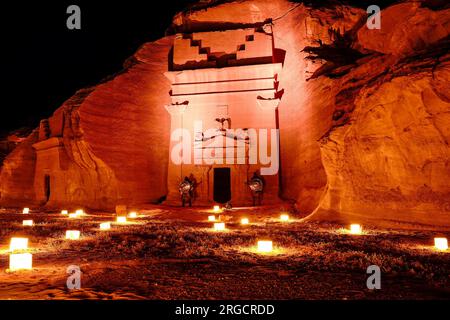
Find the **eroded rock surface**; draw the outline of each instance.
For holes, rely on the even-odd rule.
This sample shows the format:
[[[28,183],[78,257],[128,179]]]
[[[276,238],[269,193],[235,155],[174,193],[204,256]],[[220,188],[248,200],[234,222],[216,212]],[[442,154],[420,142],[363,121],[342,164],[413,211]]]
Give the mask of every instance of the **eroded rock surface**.
[[[370,220],[374,223],[397,221],[416,223],[448,225],[450,211],[449,202],[450,183],[448,134],[450,106],[448,96],[449,89],[448,42],[450,11],[442,7],[433,10],[418,2],[408,2],[390,6],[382,11],[382,30],[369,30],[365,25],[366,14],[363,10],[346,6],[314,8],[282,1],[248,1],[221,5],[188,15],[180,16],[175,21],[185,28],[196,29],[208,24],[223,25],[230,23],[237,25],[251,21],[255,23],[273,19],[276,48],[285,53],[284,67],[280,77],[280,86],[285,91],[279,106],[280,123],[283,197],[294,200],[301,212],[315,212],[310,218],[339,220],[343,222]]]
[[[282,0],[252,0],[222,3],[200,10],[186,11],[175,16],[171,30],[194,32],[252,27],[272,20],[277,58],[284,59],[283,70],[279,76],[279,89],[284,91],[279,108],[281,148],[281,179],[282,197],[295,202],[302,213],[314,213],[310,218],[338,220],[344,222],[369,220],[373,223],[396,221],[450,226],[450,147],[449,43],[450,9],[441,6],[433,8],[415,0],[389,6],[382,11],[382,30],[368,30],[365,24],[367,15],[364,9],[343,5],[313,6]],[[169,99],[169,85],[163,74],[168,69],[168,58],[173,38],[169,36],[154,43],[145,44],[130,61],[124,72],[99,85],[86,95],[78,106],[64,112],[76,130],[64,131],[63,141],[74,170],[64,178],[82,190],[78,202],[86,198],[93,207],[103,207],[118,203],[132,204],[154,201],[166,193],[169,133],[169,117],[164,108]],[[32,198],[33,170],[34,158],[32,144],[37,139],[34,134],[6,159],[1,175],[2,199]],[[72,189],[67,189],[56,202],[71,202]]]

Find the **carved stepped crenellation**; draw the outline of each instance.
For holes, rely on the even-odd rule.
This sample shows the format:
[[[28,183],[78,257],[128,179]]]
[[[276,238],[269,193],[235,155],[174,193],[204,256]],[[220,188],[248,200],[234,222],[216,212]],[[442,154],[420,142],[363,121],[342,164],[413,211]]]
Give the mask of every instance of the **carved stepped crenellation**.
[[[174,70],[180,70],[206,68],[212,68],[256,64],[271,63],[273,54],[272,50],[271,35],[259,30],[252,28],[248,29],[228,30],[224,31],[202,32],[190,34],[178,34],[175,39],[173,61]]]

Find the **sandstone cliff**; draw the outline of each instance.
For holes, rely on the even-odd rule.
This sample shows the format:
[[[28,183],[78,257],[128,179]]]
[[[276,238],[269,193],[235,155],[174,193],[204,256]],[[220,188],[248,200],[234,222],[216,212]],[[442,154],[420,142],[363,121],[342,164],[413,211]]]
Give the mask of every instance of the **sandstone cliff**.
[[[34,179],[34,173],[36,158],[32,145],[37,141],[38,132],[35,130],[26,139],[7,156],[0,168],[0,197],[2,204],[8,206],[19,206],[22,204],[30,204],[34,203],[34,189],[33,185]]]
[[[279,87],[284,92],[279,107],[281,150],[282,197],[296,201],[297,208],[311,219],[330,219],[344,222],[369,220],[379,224],[395,221],[425,224],[450,225],[450,136],[449,55],[450,9],[443,6],[430,6],[428,1],[408,1],[388,6],[381,13],[381,30],[370,30],[364,25],[367,17],[365,9],[338,4],[311,7],[307,5],[283,0],[220,1],[208,7],[184,12],[175,16],[170,30],[189,32],[240,28],[272,21],[277,53],[284,61]],[[155,201],[166,193],[166,171],[168,159],[169,119],[163,106],[169,101],[169,85],[162,73],[167,70],[172,37],[166,37],[154,43],[145,44],[129,62],[125,71],[92,89],[78,106],[66,111],[67,115],[79,129],[76,140],[64,133],[64,145],[74,166],[82,166],[76,159],[88,154],[93,160],[87,173],[75,178],[70,173],[66,178],[84,190],[78,201],[89,198],[91,207],[105,207],[117,202],[138,203]],[[32,182],[33,151],[29,142],[16,149],[6,160],[0,178],[1,199],[18,199],[31,194],[25,184]],[[69,189],[63,201],[71,202]]]
[[[381,224],[396,221],[426,224],[449,225],[450,211],[449,152],[448,137],[450,121],[448,36],[450,31],[450,10],[441,6],[430,8],[429,1],[417,2],[410,1],[389,6],[381,14],[381,30],[368,30],[365,10],[343,5],[317,6],[313,8],[286,1],[245,1],[218,5],[208,9],[177,16],[173,22],[182,30],[199,30],[206,26],[218,28],[244,25],[250,21],[257,23],[272,19],[275,38],[275,47],[285,52],[284,64],[279,87],[285,91],[279,106],[280,123],[283,197],[294,200],[302,213],[314,212],[309,219],[330,219],[344,222],[369,220],[373,223]]]

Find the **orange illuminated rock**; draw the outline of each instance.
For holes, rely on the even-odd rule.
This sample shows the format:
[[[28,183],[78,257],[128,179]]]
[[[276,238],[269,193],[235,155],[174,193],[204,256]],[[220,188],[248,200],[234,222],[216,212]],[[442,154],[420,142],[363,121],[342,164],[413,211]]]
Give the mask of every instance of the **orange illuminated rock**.
[[[433,53],[433,46],[446,48],[438,42],[448,36],[449,17],[448,10],[430,10],[412,2],[390,7],[382,11],[382,30],[369,30],[359,21],[367,15],[364,10],[341,6],[313,10],[285,1],[250,1],[221,4],[205,10],[177,16],[174,21],[182,28],[198,28],[208,24],[218,26],[227,22],[239,24],[250,21],[261,22],[274,17],[275,47],[285,51],[284,63],[278,87],[285,89],[279,108],[282,170],[282,194],[284,198],[294,199],[298,208],[305,213],[316,212],[309,218],[340,220],[348,223],[356,215],[361,222],[369,218],[373,224],[391,220],[415,223],[449,225],[450,207],[449,158],[448,129],[450,125],[449,112],[449,70],[448,57],[441,52]],[[347,69],[337,70],[333,77],[315,76],[328,64],[324,58],[308,59],[303,49],[309,46],[316,47],[330,45],[352,29],[359,32],[354,46],[366,54],[372,50],[399,56],[420,55],[403,61],[396,57],[372,55],[358,61],[349,62]],[[426,60],[422,55],[421,49],[431,51]]]
[[[0,195],[1,203],[6,206],[15,206],[19,207],[36,203],[35,202],[34,181],[34,175],[36,155],[32,146],[37,140],[38,131],[35,131],[16,148],[8,155],[0,169]]]
[[[426,48],[431,45],[447,37],[450,32],[450,26],[449,21],[450,9],[434,11],[430,9],[422,7],[420,2],[410,2],[394,5],[383,10],[381,16],[381,29],[376,29],[360,28],[358,32],[358,40],[357,45],[361,45],[362,48],[388,54],[401,55],[409,55]]]
[[[354,110],[349,117],[349,124],[335,128],[321,140],[322,162],[327,173],[327,188],[320,202],[318,219],[324,218],[322,212],[333,213],[329,218],[338,220],[354,218],[371,219],[378,223],[392,219],[407,222],[440,225],[447,225],[450,214],[450,187],[449,183],[450,155],[449,141],[450,101],[445,99],[445,94],[439,86],[435,86],[434,73],[449,80],[450,55],[446,54],[441,64],[434,58],[422,61],[421,68],[416,64],[397,64],[398,71],[382,76],[376,84],[362,88],[354,102]],[[437,67],[434,71],[429,65],[437,62]]]
[[[1,203],[30,202],[53,205],[111,208],[118,204],[130,206],[155,201],[168,194],[168,175],[170,181],[173,201],[179,201],[175,186],[178,180],[170,178],[179,172],[169,165],[169,144],[171,117],[164,106],[181,106],[185,94],[198,103],[205,87],[212,96],[209,102],[220,105],[213,90],[239,90],[234,81],[239,74],[243,91],[252,91],[256,85],[271,89],[280,99],[276,119],[280,132],[281,169],[279,183],[282,198],[293,201],[303,214],[315,213],[308,219],[321,219],[380,224],[398,221],[425,225],[450,225],[450,93],[450,58],[448,53],[449,9],[428,9],[411,0],[382,10],[381,30],[368,30],[365,24],[366,10],[343,5],[307,7],[287,0],[255,0],[222,3],[203,10],[186,11],[175,16],[172,28],[178,34],[142,46],[127,63],[124,71],[93,88],[81,90],[60,108],[5,159],[0,176]],[[270,63],[283,62],[276,74],[261,80],[253,69],[268,63],[268,46],[254,43],[265,43],[273,29],[273,50]],[[211,192],[205,172],[201,187],[206,195]],[[249,64],[259,54],[256,67],[238,69],[242,63]],[[234,70],[252,70],[250,81]],[[258,106],[272,105],[271,99],[260,99]],[[272,19],[273,26],[266,28],[267,19]],[[195,78],[196,86],[184,81]],[[239,179],[239,187],[246,189]]]

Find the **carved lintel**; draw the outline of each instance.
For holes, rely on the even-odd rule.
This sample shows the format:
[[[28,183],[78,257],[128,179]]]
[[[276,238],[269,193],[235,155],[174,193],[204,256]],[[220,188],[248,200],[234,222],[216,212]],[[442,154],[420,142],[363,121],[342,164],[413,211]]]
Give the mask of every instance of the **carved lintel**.
[[[58,148],[63,146],[63,139],[59,137],[53,137],[46,140],[40,141],[32,145],[35,150],[38,151],[47,150],[53,148]]]

